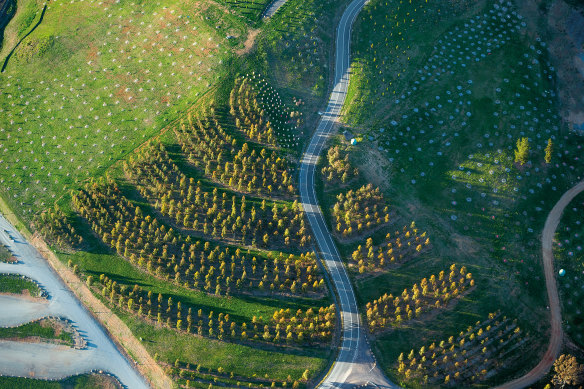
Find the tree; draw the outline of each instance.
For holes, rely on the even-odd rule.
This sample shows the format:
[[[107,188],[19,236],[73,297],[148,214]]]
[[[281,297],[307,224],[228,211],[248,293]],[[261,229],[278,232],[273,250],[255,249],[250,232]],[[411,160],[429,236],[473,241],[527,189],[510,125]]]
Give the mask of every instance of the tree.
[[[516,146],[517,144],[517,148],[515,151],[515,162],[520,163],[518,164],[523,165],[528,162],[529,152],[529,141],[527,137],[523,137],[518,140]]]
[[[552,140],[553,139],[549,138],[545,150],[545,161],[547,164],[551,163],[553,149],[553,145]]]
[[[563,389],[566,385],[581,385],[584,381],[584,366],[578,363],[574,356],[566,354],[562,354],[554,363],[554,375],[551,382]]]

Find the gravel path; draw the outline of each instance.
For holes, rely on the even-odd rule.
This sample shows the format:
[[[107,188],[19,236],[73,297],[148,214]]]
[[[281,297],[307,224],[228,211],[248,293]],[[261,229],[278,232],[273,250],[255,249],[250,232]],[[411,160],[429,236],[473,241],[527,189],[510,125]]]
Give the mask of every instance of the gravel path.
[[[62,346],[46,343],[34,343],[0,340],[0,374],[5,375],[28,377],[56,380],[62,379],[70,376],[85,373],[93,369],[98,370],[106,367],[106,363],[100,366],[100,357],[99,353],[96,349],[78,350],[66,346]]]
[[[49,301],[38,299],[33,300],[17,296],[9,295],[0,295],[0,307],[2,307],[2,313],[0,316],[0,327],[16,327],[34,320],[42,318],[51,315],[59,316],[53,310]]]
[[[561,313],[561,307],[556,282],[552,248],[554,236],[564,210],[574,197],[584,190],[584,181],[565,192],[553,208],[546,219],[542,235],[542,251],[545,277],[551,317],[551,332],[550,341],[548,348],[541,361],[533,369],[523,376],[499,387],[502,389],[514,389],[523,388],[533,384],[541,379],[548,373],[561,350],[563,339],[563,335]]]
[[[85,373],[94,370],[103,370],[115,375],[127,388],[145,388],[149,386],[133,365],[118,349],[101,326],[77,299],[34,247],[29,244],[24,238],[4,217],[0,215],[0,243],[5,244],[20,261],[16,264],[0,263],[0,271],[25,275],[39,283],[49,294],[49,303],[45,306],[37,306],[42,309],[37,316],[42,317],[48,314],[65,317],[71,320],[73,325],[87,341],[87,350],[77,350],[39,343],[1,342],[0,347],[0,373],[4,375],[34,377],[44,379],[60,378],[73,374]],[[30,301],[22,298],[20,307],[14,299],[3,298],[0,302],[3,320],[13,320],[20,312],[35,316],[30,310],[33,306]]]

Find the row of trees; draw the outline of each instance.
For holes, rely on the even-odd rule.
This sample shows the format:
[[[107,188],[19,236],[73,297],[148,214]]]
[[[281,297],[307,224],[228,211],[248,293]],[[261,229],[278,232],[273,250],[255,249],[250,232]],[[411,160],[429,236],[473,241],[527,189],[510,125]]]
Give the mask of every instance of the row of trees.
[[[48,240],[56,244],[62,248],[77,248],[83,245],[84,243],[83,237],[78,234],[76,230],[71,224],[68,218],[57,205],[53,208],[36,216],[33,222],[34,229],[42,235],[44,239]]]
[[[195,182],[194,178],[187,178],[171,160],[162,144],[145,148],[136,158],[133,158],[125,166],[127,175],[136,182],[143,196],[149,199],[162,214],[168,217],[181,228],[192,230],[213,238],[258,247],[277,248],[287,246],[303,248],[310,242],[311,238],[306,227],[303,213],[297,201],[291,204],[268,201],[247,201],[245,196],[236,195],[225,190],[215,188],[211,191],[206,191],[202,186],[200,181]]]
[[[245,143],[241,145],[230,135],[225,132],[216,117],[214,108],[211,108],[208,117],[203,113],[203,119],[197,118],[193,119],[189,113],[187,124],[181,123],[175,131],[183,151],[196,166],[203,170],[208,177],[238,191],[266,195],[291,195],[295,193],[292,177],[286,160],[278,155],[276,151],[268,151],[263,148],[259,150]]]
[[[420,286],[416,283],[409,289],[404,289],[400,295],[385,294],[379,298],[366,304],[366,312],[368,325],[371,332],[380,332],[391,326],[399,325],[403,322],[418,317],[427,311],[444,308],[450,300],[457,298],[465,291],[475,285],[471,273],[467,272],[466,267],[457,268],[456,264],[452,264],[448,275],[442,270],[437,277],[433,275],[420,281]]]
[[[349,261],[349,266],[353,268],[357,268],[360,274],[386,269],[392,265],[404,263],[430,248],[430,240],[427,236],[426,231],[420,234],[413,221],[408,228],[407,224],[401,231],[397,230],[392,234],[387,232],[384,242],[378,245],[373,245],[373,238],[368,238],[364,247],[360,245],[353,252]]]
[[[239,322],[231,318],[229,314],[218,313],[172,300],[172,296],[155,294],[150,290],[144,289],[137,285],[131,286],[124,284],[120,284],[101,273],[99,277],[99,283],[94,285],[109,302],[142,318],[166,327],[189,333],[195,333],[201,336],[244,341],[251,340],[274,343],[296,343],[308,345],[321,344],[330,340],[334,329],[334,306],[324,307],[317,309],[310,308],[305,311],[301,310],[292,313],[289,309],[275,312],[272,318],[253,317],[251,322]],[[93,285],[93,280],[88,279],[88,284]]]
[[[265,256],[245,254],[238,248],[234,250],[178,233],[149,215],[144,215],[142,209],[130,202],[113,182],[90,183],[73,197],[73,203],[78,212],[87,220],[93,230],[103,241],[132,263],[157,277],[172,281],[187,288],[199,289],[219,295],[235,292],[313,294],[322,295],[325,291],[325,287],[316,265],[314,254],[309,253],[298,256],[280,254],[275,256],[270,253]]]
[[[413,349],[406,353],[401,353],[397,362],[397,370],[401,378],[410,383],[442,385],[453,387],[459,387],[466,386],[483,381],[493,375],[498,369],[510,367],[512,362],[521,356],[520,350],[527,340],[515,322],[505,317],[501,318],[499,313],[491,313],[488,320],[482,323],[478,321],[476,326],[460,333],[458,337],[451,336],[446,340],[421,347],[418,351]]]
[[[345,184],[357,177],[359,173],[358,169],[352,167],[349,161],[349,154],[342,150],[340,146],[333,146],[327,150],[327,157],[326,164],[321,171],[323,177],[326,184],[335,187],[339,184]]]
[[[180,387],[187,388],[200,388],[227,387],[263,389],[266,388],[288,388],[297,389],[301,387],[301,382],[307,381],[309,377],[310,371],[306,370],[294,380],[289,374],[285,380],[269,379],[267,373],[263,377],[257,373],[250,376],[242,376],[237,374],[233,371],[229,372],[221,366],[216,369],[203,368],[200,364],[192,365],[176,359],[174,364],[164,363],[165,371],[168,375],[173,377]],[[210,382],[216,383],[214,385],[208,383]]]
[[[390,222],[389,206],[385,206],[385,200],[379,188],[373,188],[373,184],[369,183],[356,190],[349,190],[348,192],[337,195],[337,202],[333,205],[332,215],[335,221],[335,232],[346,238],[362,233],[373,228]]]

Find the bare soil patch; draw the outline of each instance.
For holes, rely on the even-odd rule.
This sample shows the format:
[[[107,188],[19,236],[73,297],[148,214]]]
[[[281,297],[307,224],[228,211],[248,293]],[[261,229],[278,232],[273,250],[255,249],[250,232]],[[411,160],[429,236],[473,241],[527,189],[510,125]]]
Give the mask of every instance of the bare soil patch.
[[[244,48],[241,49],[236,51],[236,54],[240,56],[244,55],[250,52],[255,42],[255,38],[256,38],[260,30],[261,29],[250,29],[247,36],[246,40],[244,43]]]

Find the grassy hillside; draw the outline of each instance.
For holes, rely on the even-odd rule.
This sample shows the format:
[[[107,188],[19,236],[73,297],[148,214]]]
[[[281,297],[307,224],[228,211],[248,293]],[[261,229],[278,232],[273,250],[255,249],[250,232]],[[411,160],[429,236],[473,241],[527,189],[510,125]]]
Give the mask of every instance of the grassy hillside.
[[[50,1],[41,24],[14,51],[0,80],[5,98],[0,99],[0,180],[4,197],[21,218],[35,226],[50,242],[62,261],[68,263],[109,307],[116,311],[177,384],[208,387],[211,381],[233,386],[239,381],[251,387],[306,385],[308,379],[316,378],[329,362],[336,318],[318,312],[331,304],[314,259],[302,256],[311,249],[302,214],[296,210],[293,168],[288,159],[297,126],[302,124],[292,102],[285,101],[282,106],[265,105],[278,98],[268,84],[253,84],[231,108],[229,99],[236,74],[245,74],[245,61],[239,58],[250,27],[263,25],[258,18],[267,2],[181,2],[170,0],[156,3],[123,1]],[[9,26],[16,43],[31,25],[18,13]],[[147,240],[138,218],[143,211],[143,222],[164,228]],[[89,194],[83,208],[71,200],[80,198],[82,187]],[[169,152],[161,159],[152,152],[162,145]],[[118,242],[111,235],[137,228]],[[22,2],[20,12],[36,7],[37,2]],[[137,207],[141,210],[132,220],[122,218]],[[102,218],[110,209],[117,209],[107,222]],[[97,187],[106,175],[110,186]],[[189,218],[185,218],[182,206],[189,207]],[[286,309],[277,320],[274,312]],[[169,205],[183,216],[168,211]],[[192,191],[182,190],[186,181]],[[193,226],[193,217],[202,222]]]
[[[18,294],[25,293],[31,296],[41,296],[42,290],[36,283],[29,279],[22,276],[4,274],[0,274],[0,293],[11,293]]]
[[[132,2],[72,2],[54,1],[49,3],[43,22],[14,52],[1,79],[4,98],[0,102],[0,145],[2,195],[23,215],[28,215],[44,208],[88,178],[100,175],[115,161],[155,134],[208,90],[220,77],[224,63],[232,56],[232,47],[239,47],[246,34],[246,25],[214,3],[190,3],[167,1],[162,3]],[[22,3],[23,14],[14,18],[9,27],[26,30],[35,1]],[[227,40],[227,34],[237,38]]]
[[[554,65],[550,63],[543,35],[533,31],[512,2],[428,3],[421,1],[399,2],[372,1],[366,7],[355,24],[353,71],[344,121],[362,143],[348,149],[351,164],[360,168],[364,179],[350,185],[354,190],[363,182],[372,182],[380,186],[395,214],[390,227],[341,246],[349,262],[358,245],[365,247],[367,237],[372,234],[374,247],[386,247],[385,235],[413,222],[430,237],[431,247],[417,256],[388,265],[380,271],[353,274],[363,308],[386,293],[397,297],[423,279],[448,268],[452,264],[465,265],[475,278],[476,287],[446,307],[390,327],[389,331],[375,336],[375,347],[387,373],[398,382],[414,387],[423,386],[424,377],[398,369],[398,355],[454,336],[499,309],[507,316],[514,319],[530,341],[515,341],[515,347],[499,359],[507,361],[507,367],[484,365],[488,375],[460,378],[458,385],[496,384],[536,364],[547,343],[548,318],[541,262],[539,235],[548,212],[563,193],[580,179],[582,168],[579,152],[581,137],[569,131],[559,116]],[[516,162],[517,140],[528,137],[529,149],[526,163]],[[571,308],[572,328],[580,328],[579,312]],[[551,138],[551,160],[546,161],[546,148]],[[461,365],[451,373],[472,371]],[[566,304],[579,296],[570,291]],[[427,382],[434,385],[445,376]],[[430,377],[439,370],[428,369]]]
[[[563,305],[562,309],[562,313],[566,323],[565,329],[569,337],[582,348],[584,345],[584,315],[582,311],[584,291],[583,277],[584,265],[584,258],[582,254],[582,235],[583,233],[581,217],[584,205],[584,196],[578,195],[566,209],[559,227],[554,249],[554,255],[556,259],[556,267],[558,271],[563,268],[566,272],[565,276],[558,278],[560,293]]]

